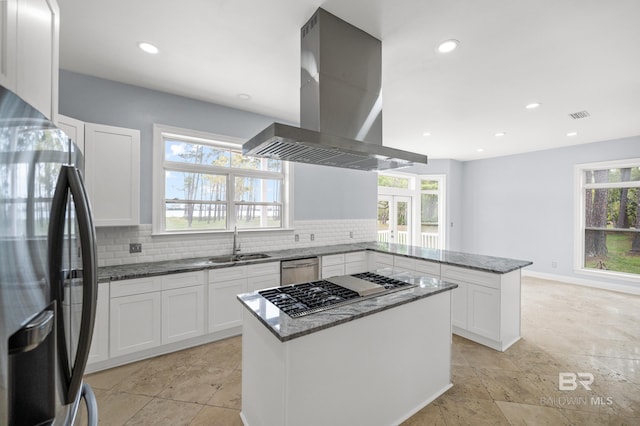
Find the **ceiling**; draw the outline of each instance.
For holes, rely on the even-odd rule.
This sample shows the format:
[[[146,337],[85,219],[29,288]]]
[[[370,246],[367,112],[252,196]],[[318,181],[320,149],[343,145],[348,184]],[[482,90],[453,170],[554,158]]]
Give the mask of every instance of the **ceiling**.
[[[61,9],[60,66],[64,69],[250,111],[295,123],[299,122],[300,52],[299,29],[319,6],[382,40],[383,66],[383,123],[384,145],[426,154],[431,158],[449,158],[465,161],[630,136],[640,135],[640,0],[483,0],[192,0],[185,2],[162,0],[114,0],[108,1],[58,0]],[[437,53],[436,47],[442,40],[459,39],[460,47],[450,54]],[[148,55],[136,48],[139,41],[151,42],[161,50],[158,55]],[[568,114],[588,110],[588,118],[572,119]],[[530,111],[524,106],[535,101],[542,105]],[[239,94],[248,94],[250,99],[242,99]],[[579,133],[569,138],[567,132]]]

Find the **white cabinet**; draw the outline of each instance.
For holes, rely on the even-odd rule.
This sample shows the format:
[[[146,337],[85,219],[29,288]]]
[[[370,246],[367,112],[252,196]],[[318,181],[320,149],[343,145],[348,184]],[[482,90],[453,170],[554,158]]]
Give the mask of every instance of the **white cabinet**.
[[[326,278],[336,276],[340,276],[345,274],[344,264],[345,264],[345,254],[337,254],[335,255],[329,255],[321,257],[321,278]]]
[[[345,253],[345,267],[344,271],[345,275],[349,275],[368,271],[368,255],[366,251],[361,251],[357,252]]]
[[[381,253],[377,252],[373,252],[371,255],[371,260],[370,264],[372,270],[387,268],[392,268],[394,265],[394,256],[390,254]]]
[[[500,340],[500,291],[493,288],[476,285],[468,285],[467,297],[468,309],[467,317],[468,323],[467,327],[469,331],[494,340]]]
[[[405,271],[409,271],[411,272],[415,271],[416,265],[416,259],[402,256],[393,256],[393,266],[395,270]]]
[[[205,302],[204,271],[198,271],[161,276],[115,281],[111,282],[110,319],[110,356],[115,357],[202,335],[205,327]]]
[[[505,350],[520,338],[520,308],[521,304],[520,285],[520,270],[513,271],[505,274],[498,274],[447,265],[441,265],[442,281],[458,284],[458,288],[452,291],[452,317],[453,333],[501,351]]]
[[[242,325],[242,306],[238,301],[236,295],[247,292],[247,266],[237,266],[225,268],[213,269],[208,272],[208,332],[210,333],[228,329]]]
[[[93,335],[87,364],[91,364],[109,359],[109,282],[98,283],[98,290],[96,314]]]
[[[112,282],[110,306],[110,356],[113,357],[127,354],[155,347],[161,344],[161,307],[162,299],[160,290],[161,286],[159,277],[135,279]]]
[[[59,114],[58,117],[57,125],[78,147],[83,154],[84,152],[84,140],[85,122],[69,117]]]
[[[54,120],[57,118],[58,93],[58,79],[59,9],[55,0],[1,0],[0,5],[0,83],[17,94],[47,117]]]
[[[280,285],[280,262],[269,262],[267,263],[262,263],[247,266],[247,292],[253,292],[267,288],[278,286]]]
[[[85,123],[85,180],[89,197],[92,205],[95,226],[139,226],[140,186],[140,130],[127,129],[90,123]]]
[[[441,267],[440,263],[429,261],[416,259],[415,264],[415,271],[423,275],[429,276],[433,278],[441,278]]]
[[[452,290],[452,307],[451,311],[452,319],[452,325],[463,329],[467,329],[467,308],[468,304],[467,299],[467,290],[468,284],[459,281],[454,284],[458,284],[458,288]]]
[[[171,343],[203,335],[205,331],[205,323],[204,319],[205,311],[204,278],[204,271],[166,275],[162,277],[162,336],[161,340],[162,344]]]

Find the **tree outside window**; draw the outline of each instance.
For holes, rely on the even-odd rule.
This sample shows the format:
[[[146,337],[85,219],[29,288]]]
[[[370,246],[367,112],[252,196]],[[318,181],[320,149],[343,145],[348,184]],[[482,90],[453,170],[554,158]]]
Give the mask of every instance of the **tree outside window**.
[[[640,160],[628,162],[580,166],[581,191],[583,224],[582,250],[583,268],[587,270],[607,271],[628,274],[640,274]]]

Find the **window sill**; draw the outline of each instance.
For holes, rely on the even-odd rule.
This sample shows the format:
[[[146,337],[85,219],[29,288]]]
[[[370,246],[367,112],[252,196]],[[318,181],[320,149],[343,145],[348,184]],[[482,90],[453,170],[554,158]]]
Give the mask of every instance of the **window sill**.
[[[594,277],[598,277],[604,279],[618,279],[618,280],[634,282],[640,284],[640,275],[606,270],[598,270],[579,268],[574,270],[575,274],[585,275]]]
[[[233,234],[235,230],[226,230],[193,231],[175,231],[171,232],[161,231],[152,231],[152,237],[164,237],[177,236],[181,237],[188,236],[207,236],[216,235]],[[257,233],[279,233],[277,232],[291,233],[296,230],[293,228],[265,228],[263,229],[238,229],[238,234]]]

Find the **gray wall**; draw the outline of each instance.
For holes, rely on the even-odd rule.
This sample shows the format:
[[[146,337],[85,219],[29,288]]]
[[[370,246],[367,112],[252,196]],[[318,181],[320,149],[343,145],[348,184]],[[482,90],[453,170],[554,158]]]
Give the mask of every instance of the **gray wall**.
[[[574,239],[574,165],[584,163],[640,157],[640,136],[629,138],[586,144],[576,146],[468,162],[464,163],[462,216],[463,226],[462,249],[467,252],[531,260],[535,263],[528,269],[539,272],[583,278],[596,279],[573,273]],[[557,262],[557,268],[552,268],[552,262]],[[607,283],[617,281],[608,278]],[[617,282],[623,285],[629,282]]]
[[[141,223],[151,223],[152,190],[152,162],[153,124],[155,123],[248,139],[277,119],[235,109],[76,73],[60,69],[59,113],[84,121],[141,130]],[[294,165],[295,182],[294,189],[294,220],[331,219],[356,219],[375,218],[377,193],[375,173],[359,172],[318,166]]]

